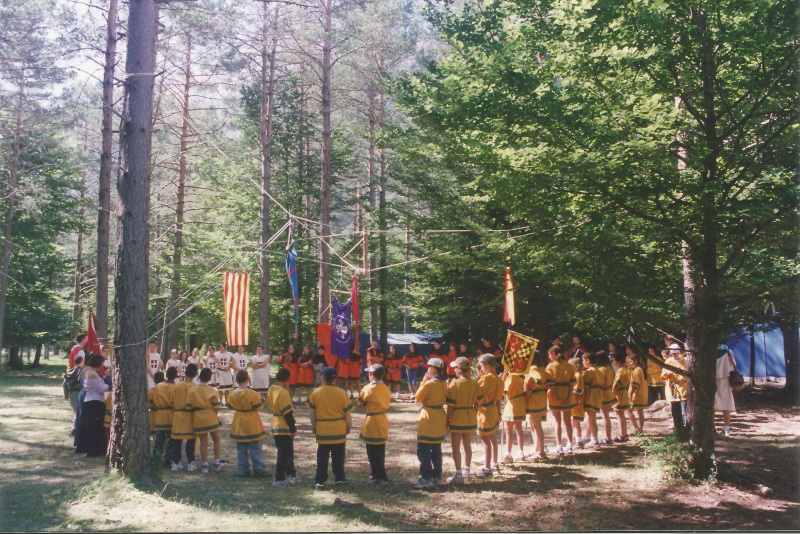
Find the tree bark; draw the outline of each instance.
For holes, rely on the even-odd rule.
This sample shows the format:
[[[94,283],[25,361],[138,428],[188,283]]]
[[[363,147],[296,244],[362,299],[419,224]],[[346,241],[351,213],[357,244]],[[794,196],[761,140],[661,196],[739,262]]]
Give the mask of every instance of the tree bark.
[[[40,367],[41,363],[40,364],[41,360],[43,345],[42,343],[38,343],[36,347],[34,359],[32,365],[32,367]]]
[[[409,292],[410,286],[410,264],[408,263],[410,258],[410,216],[407,212],[406,216],[405,227],[404,260],[406,264],[404,268],[404,333],[410,333],[411,327],[411,319],[408,305],[410,298]]]
[[[784,356],[786,367],[786,382],[784,388],[784,396],[794,405],[800,404],[800,322],[796,319],[787,324],[782,328],[784,343]]]
[[[12,242],[11,242],[18,172],[20,151],[20,139],[22,128],[22,113],[23,95],[21,90],[19,91],[16,121],[14,132],[12,163],[9,182],[8,205],[6,216],[6,223],[3,246],[2,272],[0,272],[0,352],[4,345],[4,326],[5,308],[10,260]],[[9,364],[12,360],[10,350],[9,352]]]
[[[170,300],[168,306],[167,322],[165,334],[166,340],[165,345],[166,349],[162,355],[168,357],[170,349],[178,347],[178,335],[179,325],[177,319],[179,312],[179,303],[181,287],[181,275],[185,196],[187,176],[186,154],[188,150],[189,128],[190,117],[189,113],[191,82],[191,70],[192,62],[191,58],[192,40],[191,35],[188,35],[184,86],[182,108],[182,120],[180,140],[179,174],[176,201],[176,210],[172,265],[172,275],[170,285]]]
[[[98,185],[99,192],[98,198],[96,279],[96,294],[95,309],[97,333],[100,343],[108,343],[108,313],[110,217],[111,202],[110,204],[113,139],[112,127],[114,98],[113,91],[114,76],[116,57],[118,0],[108,0],[106,46],[103,81],[102,136],[100,166]]]
[[[320,323],[330,323],[330,317],[330,232],[330,201],[331,129],[331,63],[332,41],[332,18],[333,0],[323,0],[323,24],[322,85],[321,90],[322,106],[322,152],[320,198],[320,230],[321,234],[318,307],[319,313],[318,319]]]
[[[81,282],[83,267],[82,259],[83,245],[83,226],[81,225],[78,234],[76,261],[76,265],[73,283],[73,301],[72,328],[71,337],[74,339],[80,331],[81,306],[80,305]],[[85,214],[85,206],[84,202],[85,198],[86,182],[85,172],[82,181],[82,187],[80,192],[81,206],[79,211],[81,223],[83,221]]]
[[[270,353],[270,265],[268,252],[265,245],[270,238],[270,201],[272,169],[272,133],[274,88],[277,46],[277,24],[279,13],[279,3],[275,7],[274,18],[272,22],[272,37],[268,42],[269,30],[269,13],[268,2],[263,2],[262,40],[261,45],[260,117],[259,137],[261,152],[261,176],[262,186],[260,220],[261,225],[260,232],[261,251],[259,264],[260,276],[259,307],[259,344],[266,353]]]
[[[379,202],[378,206],[379,240],[379,264],[381,268],[378,272],[379,292],[379,323],[381,347],[385,354],[388,354],[388,339],[387,278],[387,235],[386,198],[386,153],[384,148],[380,148],[378,152],[379,160]],[[378,127],[382,127],[384,123],[385,96],[381,88],[379,90]]]
[[[23,361],[22,363],[20,348],[16,346],[9,347],[9,360],[8,365],[11,369],[18,370],[22,369]]]
[[[367,162],[370,215],[373,217],[378,207],[378,201],[375,165],[375,145],[376,125],[375,92],[374,84],[370,81],[368,85],[368,127],[367,131],[368,137],[368,162]],[[373,254],[369,259],[369,295],[370,335],[373,340],[378,340],[379,324],[379,315],[378,300],[376,296],[378,289],[377,259]],[[368,253],[369,245],[368,240],[364,251]]]
[[[149,428],[146,371],[149,237],[148,232],[151,141],[158,7],[155,0],[131,0],[128,21],[128,42],[124,91],[128,114],[121,129],[122,173],[117,186],[119,195],[118,218],[118,237],[115,267],[115,351],[113,379],[112,425],[109,449],[109,464],[127,476],[149,480]]]

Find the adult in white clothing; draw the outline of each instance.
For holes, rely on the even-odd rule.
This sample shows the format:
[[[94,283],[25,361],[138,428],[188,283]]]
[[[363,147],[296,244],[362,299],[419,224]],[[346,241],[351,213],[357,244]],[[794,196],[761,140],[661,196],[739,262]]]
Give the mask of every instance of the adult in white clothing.
[[[718,358],[716,364],[716,384],[715,411],[722,412],[723,420],[722,434],[727,437],[730,436],[731,413],[736,411],[733,393],[730,384],[729,378],[731,371],[735,369],[735,361],[732,353],[727,346],[723,345],[718,349]]]

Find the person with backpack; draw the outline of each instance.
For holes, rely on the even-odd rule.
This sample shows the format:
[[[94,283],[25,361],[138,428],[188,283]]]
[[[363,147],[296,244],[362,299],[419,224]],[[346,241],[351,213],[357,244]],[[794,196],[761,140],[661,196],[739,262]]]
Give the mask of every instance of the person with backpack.
[[[77,429],[79,398],[81,392],[83,388],[82,381],[84,366],[84,360],[83,356],[76,356],[74,360],[74,367],[68,369],[64,374],[63,387],[65,400],[69,400],[71,406],[73,410],[72,428],[69,436],[75,436]]]

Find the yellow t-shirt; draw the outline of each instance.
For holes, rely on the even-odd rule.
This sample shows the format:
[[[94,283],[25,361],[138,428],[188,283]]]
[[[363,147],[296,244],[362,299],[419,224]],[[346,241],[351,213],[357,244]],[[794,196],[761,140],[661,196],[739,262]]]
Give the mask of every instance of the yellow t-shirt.
[[[112,404],[112,396],[110,392],[109,392],[105,400],[105,414],[103,424],[104,428],[110,428],[111,424]]]
[[[272,435],[291,435],[291,430],[285,418],[286,415],[294,411],[291,399],[287,390],[279,385],[275,384],[269,388],[267,395],[267,400],[269,409],[272,414],[271,427],[270,431]]]
[[[479,403],[477,418],[479,436],[493,435],[499,427],[500,415],[497,403],[503,398],[503,380],[495,374],[486,374],[479,377],[478,382],[482,399]]]
[[[217,411],[222,405],[219,399],[217,390],[207,385],[196,385],[190,389],[186,404],[187,408],[193,412],[193,432],[196,434],[206,434],[214,431],[222,426],[217,415]]]
[[[450,433],[467,433],[477,431],[477,412],[475,408],[475,404],[483,399],[480,393],[480,388],[477,380],[465,377],[461,377],[452,381],[447,390],[446,403],[448,407],[448,422]]]
[[[306,404],[316,417],[316,443],[321,444],[332,444],[345,443],[347,435],[347,425],[345,416],[354,410],[355,406],[354,402],[350,400],[345,392],[340,388],[327,384],[323,384],[312,392]]]
[[[147,394],[149,410],[149,415],[148,413],[150,432],[151,436],[155,434],[155,421],[157,412],[154,408],[153,401],[153,397],[154,389],[148,389]]]
[[[191,410],[186,407],[189,391],[196,385],[191,381],[185,381],[175,386],[173,394],[172,401],[175,411],[173,418],[171,435],[172,439],[182,440],[187,439],[194,439],[193,420],[193,414]]]
[[[365,443],[371,445],[377,445],[384,444],[388,441],[389,429],[389,424],[388,417],[386,413],[389,408],[391,400],[391,392],[387,386],[382,382],[373,382],[365,386],[361,391],[358,400],[359,404],[366,407],[366,416],[362,424],[359,439]]]
[[[153,391],[152,407],[151,410],[155,411],[154,429],[158,431],[162,430],[171,431],[174,411],[172,402],[175,388],[175,383],[162,382],[157,384]]]
[[[602,366],[596,368],[602,379],[601,386],[602,384],[602,406],[611,406],[618,402],[612,389],[615,378],[615,374],[612,367],[609,365],[607,366]]]
[[[524,421],[525,417],[525,406],[524,383],[522,377],[518,375],[509,373],[504,382],[506,401],[503,411],[503,421]]]
[[[630,371],[625,367],[621,367],[616,372],[613,386],[613,390],[617,402],[614,407],[616,411],[622,411],[629,410],[631,407],[628,392],[630,384]]]
[[[264,406],[260,394],[251,389],[242,389],[236,388],[228,397],[228,406],[235,410],[233,419],[230,430],[230,438],[236,442],[250,442],[257,441],[265,437],[266,433],[258,412]]]
[[[647,385],[645,383],[644,370],[640,367],[636,367],[631,371],[629,393],[629,397],[632,407],[637,409],[647,407],[648,397]]]
[[[571,411],[575,406],[574,394],[575,374],[574,366],[565,360],[550,362],[545,369],[552,381],[548,387],[547,398],[550,409],[556,411]]]
[[[544,414],[547,410],[547,385],[549,376],[545,369],[537,366],[532,366],[529,371],[525,381],[526,403],[526,414]]]
[[[647,386],[658,387],[664,386],[664,381],[662,377],[662,367],[658,363],[663,363],[663,359],[659,356],[648,355],[647,366]]]
[[[575,372],[575,384],[573,389],[575,402],[575,406],[572,410],[572,418],[576,421],[584,421],[585,412],[583,398],[584,400],[584,380],[582,372]]]
[[[421,443],[437,444],[444,442],[447,423],[447,417],[444,409],[447,393],[447,386],[444,380],[434,378],[423,383],[418,389],[415,396],[416,402],[423,404],[418,418],[417,441]]]
[[[681,375],[675,374],[665,368],[662,371],[662,377],[665,381],[665,389],[667,400],[671,402],[678,402],[687,400],[687,389],[686,387],[687,379]],[[678,368],[685,369],[685,360],[679,361],[671,356],[664,363]]]
[[[584,409],[590,411],[597,413],[601,411],[603,397],[602,390],[604,378],[597,368],[592,366],[585,370],[583,374],[584,386]]]

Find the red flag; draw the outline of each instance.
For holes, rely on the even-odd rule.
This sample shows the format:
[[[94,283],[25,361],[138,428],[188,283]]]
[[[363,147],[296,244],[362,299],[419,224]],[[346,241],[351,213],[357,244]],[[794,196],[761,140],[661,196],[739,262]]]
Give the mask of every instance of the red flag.
[[[351,288],[352,313],[353,319],[353,331],[355,334],[355,338],[357,339],[359,328],[358,329],[360,315],[359,311],[358,296],[358,283],[357,274],[354,274],[353,277]]]
[[[511,273],[511,267],[507,265],[505,276],[505,305],[503,322],[509,323],[509,325],[515,325],[515,319],[514,290]]]
[[[224,301],[226,330],[228,345],[233,347],[248,345],[249,339],[249,274],[243,273],[224,273]]]
[[[92,310],[89,308],[89,315],[87,331],[87,337],[86,354],[101,354],[101,348],[96,333],[96,320]]]

